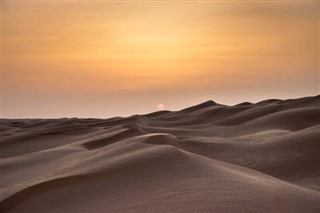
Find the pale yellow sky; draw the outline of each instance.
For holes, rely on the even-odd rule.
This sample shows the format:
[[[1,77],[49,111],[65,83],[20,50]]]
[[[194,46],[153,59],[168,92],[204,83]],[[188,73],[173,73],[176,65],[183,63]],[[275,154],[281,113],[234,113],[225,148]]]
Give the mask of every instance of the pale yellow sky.
[[[2,117],[107,117],[155,111],[158,104],[163,103],[168,109],[175,110],[186,107],[211,99],[221,103],[234,104],[244,101],[254,102],[268,98],[291,98],[319,94],[319,1],[274,1],[270,2],[262,1],[163,2],[80,2],[60,1],[44,2],[2,1]]]

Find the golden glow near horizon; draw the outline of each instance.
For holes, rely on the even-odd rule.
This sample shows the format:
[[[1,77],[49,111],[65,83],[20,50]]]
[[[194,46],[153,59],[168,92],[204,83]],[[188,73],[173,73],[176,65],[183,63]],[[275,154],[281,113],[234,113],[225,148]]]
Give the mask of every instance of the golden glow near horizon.
[[[169,105],[177,108],[209,98],[217,98],[225,102],[234,103],[242,99],[254,100],[280,94],[284,97],[304,95],[313,95],[319,91],[319,1],[295,2],[175,2],[42,2],[14,2],[6,1],[2,3],[3,66],[4,116],[15,117],[52,116],[69,115],[51,108],[54,103],[67,103],[70,96],[78,98],[70,105],[90,102],[104,106],[108,103],[100,101],[107,96],[112,99],[115,104],[108,115],[129,113],[135,109],[152,110],[157,101],[152,98],[168,95]],[[140,102],[145,103],[152,99],[150,106],[144,108],[137,104],[127,112],[125,108],[118,110],[119,106],[133,100],[130,96],[140,94]],[[102,112],[95,114],[88,114],[80,108],[76,112],[76,116],[100,116]],[[36,114],[32,111],[36,102],[42,106],[43,112]],[[30,112],[17,107],[20,102],[29,104]],[[256,94],[248,94],[254,90]]]

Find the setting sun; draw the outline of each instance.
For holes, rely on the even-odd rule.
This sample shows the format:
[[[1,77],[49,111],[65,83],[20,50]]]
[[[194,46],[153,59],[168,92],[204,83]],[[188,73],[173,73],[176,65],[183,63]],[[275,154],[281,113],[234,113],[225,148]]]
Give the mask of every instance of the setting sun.
[[[165,105],[163,104],[158,104],[157,107],[158,110],[164,110],[165,109]]]

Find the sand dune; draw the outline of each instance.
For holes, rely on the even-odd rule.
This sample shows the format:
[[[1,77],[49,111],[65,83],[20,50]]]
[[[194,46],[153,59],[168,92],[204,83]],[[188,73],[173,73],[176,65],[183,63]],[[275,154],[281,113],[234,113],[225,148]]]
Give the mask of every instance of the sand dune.
[[[269,99],[255,104],[246,102],[233,106],[227,106],[210,101],[179,111],[163,111],[142,115],[136,115],[125,118],[119,117],[104,119],[1,119],[1,195],[0,212],[47,212],[51,213],[90,212],[112,213],[135,212],[180,212],[262,212],[297,213],[320,212],[320,96],[288,100]]]

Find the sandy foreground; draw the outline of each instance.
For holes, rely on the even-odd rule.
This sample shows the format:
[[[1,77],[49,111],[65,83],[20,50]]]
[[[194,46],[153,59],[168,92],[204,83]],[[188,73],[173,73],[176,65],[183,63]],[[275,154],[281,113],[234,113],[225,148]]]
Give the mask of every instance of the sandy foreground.
[[[119,117],[108,119],[71,119],[1,120],[1,195],[0,212],[82,213],[109,212],[163,213],[172,212],[186,213],[191,212],[243,212],[247,213],[254,212],[301,213],[320,212],[320,96],[288,100],[267,100],[255,104],[244,103],[233,106],[226,106],[210,101],[176,112],[162,111],[144,115],[136,115],[124,118]]]

